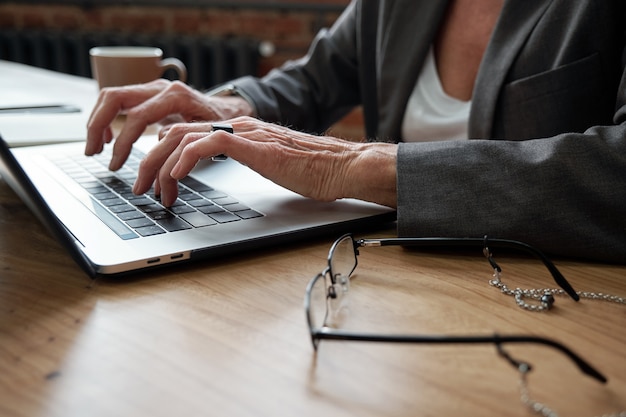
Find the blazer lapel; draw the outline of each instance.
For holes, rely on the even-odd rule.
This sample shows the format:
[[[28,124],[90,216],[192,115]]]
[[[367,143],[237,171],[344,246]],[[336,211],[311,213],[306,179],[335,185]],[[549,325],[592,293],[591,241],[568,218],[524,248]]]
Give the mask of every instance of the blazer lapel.
[[[469,138],[487,139],[491,138],[498,97],[508,72],[515,59],[529,35],[552,0],[537,1],[519,0],[506,0],[490,41],[482,60],[475,84],[469,123]]]
[[[377,48],[378,53],[377,80],[379,119],[378,134],[380,139],[386,140],[399,138],[401,134],[401,125],[407,103],[416,81],[429,48],[437,32],[438,25],[431,22],[441,20],[446,10],[447,1],[419,0],[381,0],[378,28],[379,32]]]

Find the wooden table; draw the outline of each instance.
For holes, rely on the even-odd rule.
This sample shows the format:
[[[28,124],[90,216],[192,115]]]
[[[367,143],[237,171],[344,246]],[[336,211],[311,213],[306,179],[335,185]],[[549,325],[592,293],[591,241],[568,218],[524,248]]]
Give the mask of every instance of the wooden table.
[[[53,239],[4,182],[0,181],[0,416],[280,416],[531,416],[520,400],[517,371],[497,355],[495,346],[425,346],[322,341],[316,355],[312,349],[303,308],[305,285],[323,267],[333,237],[181,267],[173,268],[125,279],[90,281]],[[566,357],[549,348],[524,345],[509,349],[512,354],[534,365],[528,381],[532,397],[564,416],[591,416],[626,410],[626,306],[599,301],[558,299],[554,309],[545,313],[524,312],[508,297],[488,285],[492,270],[479,252],[415,251],[394,247],[362,249],[352,289],[349,326],[363,331],[418,334],[531,334],[549,337],[564,343],[594,365],[610,379],[605,386],[583,375]],[[559,260],[557,264],[576,289],[626,295],[626,267]],[[515,286],[554,286],[539,263],[515,256],[498,257],[509,285]],[[392,229],[374,235],[393,236]]]
[[[322,341],[316,355],[312,347],[302,303],[307,282],[324,268],[329,247],[336,236],[185,266],[155,271],[130,278],[90,281],[0,178],[0,416],[168,416],[474,416],[527,416],[531,414],[520,402],[517,371],[497,355],[494,345],[432,346]],[[571,348],[610,378],[604,385],[583,375],[566,357],[551,348],[526,345],[507,348],[513,356],[533,364],[529,385],[531,396],[564,416],[594,416],[626,410],[626,305],[586,300],[579,303],[559,297],[553,311],[532,314],[517,307],[512,298],[489,286],[492,271],[479,251],[418,251],[387,247],[362,249],[350,296],[348,329],[380,333],[429,334],[528,334],[552,338]],[[626,295],[626,267],[558,260],[557,264],[576,289]],[[503,279],[511,286],[536,287],[555,286],[538,261],[494,252],[504,271]],[[26,86],[40,72],[19,71]],[[359,236],[394,236],[394,229],[371,234],[360,231]]]

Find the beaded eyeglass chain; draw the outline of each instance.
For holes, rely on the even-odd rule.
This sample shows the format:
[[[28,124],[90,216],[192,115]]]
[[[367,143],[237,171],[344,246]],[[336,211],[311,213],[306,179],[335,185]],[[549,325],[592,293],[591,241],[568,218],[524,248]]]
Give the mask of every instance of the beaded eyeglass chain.
[[[555,296],[567,295],[564,290],[557,288],[542,288],[523,289],[518,287],[513,289],[509,288],[501,279],[502,272],[500,267],[495,262],[488,247],[486,245],[483,250],[485,256],[494,267],[494,272],[493,277],[489,282],[490,285],[499,289],[505,295],[513,296],[517,305],[521,308],[529,311],[538,312],[550,310],[553,306],[555,302]],[[558,417],[557,413],[544,404],[533,400],[530,396],[527,380],[527,376],[533,368],[529,364],[522,362],[515,361],[504,351],[499,347],[499,353],[515,366],[518,370],[520,374],[519,388],[520,390],[520,400],[528,409],[536,414],[546,417]],[[626,305],[626,300],[624,297],[598,292],[577,291],[576,294],[581,298],[610,302]],[[602,417],[626,417],[626,411],[622,411],[617,413],[603,415]]]
[[[501,281],[501,271],[495,268],[493,278],[489,282],[490,285],[499,289],[504,294],[514,297],[517,305],[522,308],[529,311],[541,311],[550,310],[555,302],[555,295],[566,295],[562,289],[556,288],[549,288],[541,289],[537,288],[531,289],[523,289],[519,287],[512,289]],[[626,299],[619,296],[597,292],[577,291],[576,293],[581,298],[611,302],[622,304],[626,305]],[[533,302],[529,302],[526,300],[533,300]]]

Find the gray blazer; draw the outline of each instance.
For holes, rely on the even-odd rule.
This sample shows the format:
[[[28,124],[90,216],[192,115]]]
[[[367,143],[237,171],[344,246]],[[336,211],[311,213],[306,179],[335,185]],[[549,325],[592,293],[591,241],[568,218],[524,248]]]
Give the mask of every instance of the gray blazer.
[[[470,142],[400,143],[398,150],[398,233],[405,236],[489,236],[522,240],[552,253],[626,263],[626,80],[622,57],[626,57],[626,6],[623,0],[506,0],[476,79],[469,126]],[[401,142],[401,124],[407,102],[448,2],[427,0],[354,0],[331,29],[320,31],[305,58],[285,64],[262,79],[246,77],[235,82],[252,99],[261,119],[287,124],[309,132],[322,132],[357,105],[362,106],[369,139]]]

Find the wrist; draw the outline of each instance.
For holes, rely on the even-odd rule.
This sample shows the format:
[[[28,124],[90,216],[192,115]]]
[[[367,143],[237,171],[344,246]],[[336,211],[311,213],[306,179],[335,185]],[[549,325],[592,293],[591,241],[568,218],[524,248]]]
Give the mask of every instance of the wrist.
[[[238,111],[238,112],[232,116],[249,116],[256,117],[257,112],[250,97],[243,91],[235,85],[231,83],[227,83],[205,92],[206,95],[210,97],[223,97],[232,103]]]
[[[226,106],[223,112],[225,115],[224,119],[229,119],[241,116],[248,116],[255,117],[255,111],[248,101],[243,98],[239,96],[225,96],[220,98]]]
[[[349,181],[352,185],[352,190],[346,193],[347,196],[384,205],[393,208],[397,207],[397,145],[385,143],[367,143],[360,146],[351,167]]]

